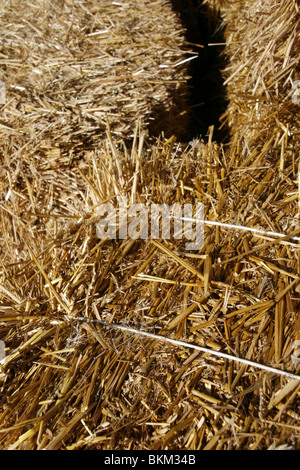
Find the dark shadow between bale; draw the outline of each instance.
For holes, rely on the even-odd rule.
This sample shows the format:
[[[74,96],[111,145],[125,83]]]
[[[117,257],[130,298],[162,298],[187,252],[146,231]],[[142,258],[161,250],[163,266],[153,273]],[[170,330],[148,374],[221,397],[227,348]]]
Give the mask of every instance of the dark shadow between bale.
[[[153,103],[149,131],[151,136],[155,137],[163,131],[167,138],[174,133],[179,140],[188,142],[195,138],[206,138],[210,126],[214,125],[214,140],[220,143],[227,143],[229,139],[229,131],[225,124],[221,128],[221,116],[226,110],[228,104],[227,93],[222,74],[226,64],[224,29],[224,24],[219,12],[198,0],[170,0],[174,11],[179,15],[182,25],[186,32],[185,36],[188,49],[193,51],[199,57],[190,62],[188,73],[191,79],[182,88],[176,91],[176,96],[172,96],[174,105],[171,109],[166,109],[161,103]],[[188,101],[184,106],[182,96],[187,85],[188,89]]]

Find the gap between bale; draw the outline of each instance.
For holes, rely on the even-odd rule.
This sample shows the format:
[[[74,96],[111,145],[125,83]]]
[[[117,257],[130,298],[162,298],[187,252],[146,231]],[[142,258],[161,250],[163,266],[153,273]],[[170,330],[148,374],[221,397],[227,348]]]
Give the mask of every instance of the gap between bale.
[[[187,64],[187,81],[178,88],[170,91],[173,106],[166,108],[163,102],[153,103],[149,126],[150,136],[157,137],[163,132],[166,138],[176,135],[177,139],[182,142],[188,142],[198,138],[206,139],[211,126],[215,126],[214,139],[220,143],[228,143],[229,133],[226,122],[222,122],[221,118],[225,112],[228,104],[228,99],[223,74],[227,61],[225,53],[225,38],[224,33],[225,25],[218,7],[211,6],[206,3],[192,0],[170,0],[173,9],[176,13],[182,25],[185,39],[185,47],[188,53]],[[179,129],[178,121],[184,123]],[[187,96],[184,102],[182,96]]]
[[[223,72],[227,63],[225,52],[225,24],[218,5],[211,5],[207,2],[196,0],[170,0],[174,10],[178,13],[185,31],[185,37],[188,45],[198,57],[190,63],[189,68],[190,77],[188,81],[190,118],[187,131],[189,140],[207,136],[209,127],[215,126],[214,138],[217,142],[228,143],[228,129],[226,123],[222,125],[221,117],[225,113],[228,103],[227,90],[224,84]]]

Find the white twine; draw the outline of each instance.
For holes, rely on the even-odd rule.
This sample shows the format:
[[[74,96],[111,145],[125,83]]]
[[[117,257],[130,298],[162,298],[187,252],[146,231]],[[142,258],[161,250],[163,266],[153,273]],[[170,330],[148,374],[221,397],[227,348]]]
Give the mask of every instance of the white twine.
[[[300,381],[300,376],[289,372],[284,370],[279,369],[232,355],[222,352],[211,349],[182,341],[155,334],[142,330],[138,330],[134,328],[127,326],[119,324],[109,324],[104,321],[91,319],[91,322],[98,323],[105,327],[117,329],[132,333],[136,335],[143,336],[162,341],[169,343],[174,345],[192,349],[210,354],[219,357],[244,364],[250,366],[264,370],[272,373],[277,374],[291,378]]]
[[[256,233],[267,236],[277,237],[288,238],[288,235],[282,233],[264,230],[246,226],[236,224],[224,223],[216,221],[212,221],[203,219],[199,219],[187,217],[173,217],[177,219],[190,222],[198,222],[203,223],[207,225],[217,226],[247,231]],[[290,237],[291,239],[296,241],[300,241],[300,237]],[[172,218],[171,215],[170,218]]]

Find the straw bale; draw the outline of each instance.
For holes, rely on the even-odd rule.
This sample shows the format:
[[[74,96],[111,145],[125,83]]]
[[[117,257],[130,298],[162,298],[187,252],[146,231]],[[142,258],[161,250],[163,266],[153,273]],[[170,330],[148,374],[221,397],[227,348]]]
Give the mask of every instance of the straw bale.
[[[210,450],[299,448],[299,367],[295,345],[300,338],[299,309],[299,148],[287,109],[296,117],[296,110],[286,99],[283,114],[254,130],[251,116],[230,121],[232,136],[230,145],[215,144],[213,126],[206,137],[183,145],[178,138],[183,121],[170,137],[149,138],[149,130],[155,99],[164,110],[184,109],[186,69],[176,65],[188,56],[180,21],[166,1],[102,2],[41,2],[13,9],[17,2],[6,2],[2,11],[1,80],[11,79],[6,104],[1,107],[0,228],[0,338],[7,348],[0,369],[0,449],[166,450]],[[101,203],[116,204],[120,195],[143,205],[203,202],[205,209],[205,235],[202,249],[187,252],[183,240],[99,239],[96,231]],[[233,33],[268,42],[273,33],[260,30],[268,15],[244,22],[242,33],[237,30],[238,21],[243,22],[246,11],[253,15],[262,2],[244,2],[237,19],[233,17],[233,2],[222,2],[222,13]],[[245,57],[232,53],[237,44],[227,31],[228,52],[233,70],[238,70]],[[245,101],[235,108],[233,78],[227,83],[230,99],[228,115],[242,113]],[[285,3],[291,29],[284,29],[283,45],[293,33],[296,21],[291,1]],[[254,54],[249,46],[249,70],[254,70],[259,57],[263,64],[265,47]],[[268,13],[281,11],[278,1],[265,2]],[[297,51],[291,47],[286,54],[293,63]],[[214,354],[193,349],[192,345],[209,348]],[[234,361],[234,357],[252,361],[252,366]],[[272,60],[263,72],[270,80]],[[269,373],[254,364],[274,367]],[[190,344],[191,348],[175,345],[181,340]],[[153,337],[139,335],[136,331],[152,333]],[[263,36],[254,35],[254,23]],[[174,87],[183,98],[176,101]],[[221,355],[228,352],[233,361]]]
[[[220,6],[223,18],[226,25],[226,53],[230,60],[224,73],[225,83],[229,99],[229,105],[222,120],[229,125],[233,141],[240,138],[242,159],[262,149],[266,142],[269,141],[268,156],[274,163],[281,158],[281,145],[285,154],[282,158],[289,158],[291,149],[299,153],[299,102],[298,98],[300,73],[299,62],[300,44],[299,40],[300,20],[299,0],[288,0],[283,2],[271,0],[263,1],[223,1]]]
[[[118,3],[105,0],[99,2],[62,1],[48,2],[40,0],[24,7],[21,1],[5,2],[1,14],[1,67],[0,80],[6,83],[8,94],[6,107],[2,109],[1,140],[6,140],[6,151],[25,150],[28,146],[37,149],[43,144],[58,146],[66,150],[82,148],[99,141],[105,132],[107,119],[111,122],[113,132],[128,138],[133,133],[137,119],[141,116],[146,125],[151,124],[155,129],[157,113],[166,120],[175,117],[169,125],[165,121],[166,132],[180,132],[187,117],[179,115],[186,111],[186,95],[187,67],[180,63],[191,55],[183,49],[184,36],[181,30],[179,20],[166,1],[134,1]]]

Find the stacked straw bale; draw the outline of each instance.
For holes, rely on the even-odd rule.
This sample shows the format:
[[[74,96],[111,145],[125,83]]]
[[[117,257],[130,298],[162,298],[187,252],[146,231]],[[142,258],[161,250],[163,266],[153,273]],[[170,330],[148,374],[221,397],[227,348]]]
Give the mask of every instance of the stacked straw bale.
[[[289,159],[292,150],[299,149],[299,97],[298,93],[300,76],[299,55],[300,46],[299,41],[300,20],[299,11],[299,1],[293,0],[284,2],[269,0],[263,2],[242,0],[242,1],[226,1],[221,9],[226,27],[226,37],[227,43],[226,52],[231,60],[224,74],[228,93],[230,99],[228,108],[223,119],[228,122],[231,131],[233,142],[241,141],[243,145],[242,152],[242,157],[254,158],[263,148],[267,149],[266,153],[275,165],[279,158]]]
[[[2,111],[1,137],[9,148],[17,147],[20,153],[22,145],[35,149],[42,145],[55,145],[61,148],[85,147],[105,135],[106,121],[110,121],[114,134],[128,138],[132,135],[138,118],[155,128],[157,115],[166,119],[176,116],[176,129],[170,129],[179,133],[186,119],[181,113],[186,114],[186,66],[180,63],[191,56],[183,50],[184,37],[178,18],[166,1],[153,2],[149,1],[112,2],[108,0],[97,2],[63,1],[48,2],[41,0],[25,7],[22,2],[5,2],[1,14],[2,33],[1,46],[1,72],[0,79],[6,83],[9,90],[7,107]],[[168,132],[168,122],[164,127]]]
[[[190,112],[186,107],[188,70],[182,60],[191,57],[179,20],[166,1],[94,2],[39,2],[32,4],[5,1],[1,19],[1,80],[7,84],[6,104],[1,109],[0,227],[0,338],[7,346],[0,371],[0,449],[96,449],[207,450],[299,448],[299,380],[214,355],[222,352],[299,376],[295,347],[299,331],[299,145],[298,108],[292,101],[290,79],[295,81],[299,44],[295,33],[299,18],[295,1],[243,2],[233,15],[234,2],[217,2],[226,23],[229,63],[225,74],[230,102],[224,120],[231,122],[231,144],[224,146],[215,143],[211,126],[206,142],[196,139],[187,145],[179,142]],[[119,196],[127,197],[128,202],[178,204],[202,202],[205,207],[205,240],[198,252],[186,252],[183,240],[99,239],[96,232],[99,206],[105,202],[115,204]],[[104,325],[94,320],[151,333],[211,349],[213,355]],[[169,127],[177,137],[150,139],[151,117],[160,125],[155,109],[161,111],[162,120],[175,116]],[[278,26],[276,36],[269,25],[270,15]],[[255,15],[263,9],[268,15]]]

